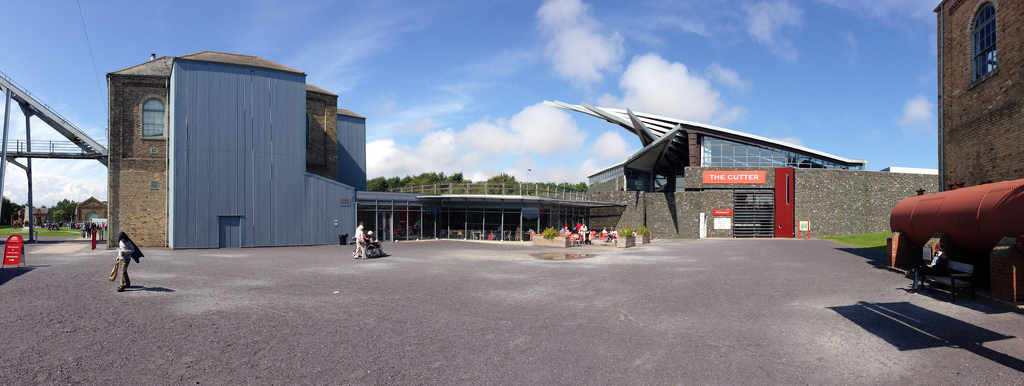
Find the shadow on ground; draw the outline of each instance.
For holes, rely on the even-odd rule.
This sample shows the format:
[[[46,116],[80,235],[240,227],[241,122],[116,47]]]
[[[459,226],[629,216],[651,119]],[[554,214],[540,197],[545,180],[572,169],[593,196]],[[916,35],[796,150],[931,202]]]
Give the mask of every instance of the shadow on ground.
[[[885,253],[862,248],[846,247],[844,248],[835,248],[837,250],[852,254],[865,259],[867,263],[876,266],[885,266],[888,262]]]
[[[0,269],[0,286],[7,282],[17,277],[32,271],[36,267],[12,267],[14,266]]]
[[[949,347],[960,348],[997,363],[1018,371],[1024,371],[1024,362],[1020,359],[984,347],[983,343],[1016,338],[1005,335],[928,310],[907,302],[880,303],[859,302],[853,305],[833,307],[829,308],[902,351],[915,350],[940,347]]]

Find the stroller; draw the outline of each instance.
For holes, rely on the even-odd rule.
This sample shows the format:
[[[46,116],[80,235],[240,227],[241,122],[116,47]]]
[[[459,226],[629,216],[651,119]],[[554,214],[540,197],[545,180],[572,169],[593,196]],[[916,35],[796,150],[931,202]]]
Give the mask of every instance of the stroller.
[[[380,257],[386,255],[381,246],[381,242],[373,237],[373,232],[369,231],[367,234],[367,239],[366,254],[367,258],[375,258]]]

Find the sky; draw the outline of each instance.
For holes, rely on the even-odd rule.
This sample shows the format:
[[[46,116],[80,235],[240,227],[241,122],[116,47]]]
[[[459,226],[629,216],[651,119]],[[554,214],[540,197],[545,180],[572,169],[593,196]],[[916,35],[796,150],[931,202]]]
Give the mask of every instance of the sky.
[[[520,181],[587,182],[587,176],[620,162],[642,147],[637,136],[595,117],[545,106],[544,100],[620,108],[703,123],[788,142],[847,158],[867,160],[867,171],[893,166],[937,169],[937,64],[935,0],[639,0],[627,1],[581,0],[331,1],[0,0],[4,23],[0,38],[0,71],[103,144],[107,144],[107,74],[140,64],[151,58],[214,51],[256,56],[305,72],[308,83],[338,95],[338,106],[366,117],[368,178],[414,175],[426,172],[460,173],[477,181],[505,172]],[[33,161],[34,206],[51,206],[61,200],[107,199],[107,169],[97,161],[37,159]],[[2,194],[20,205],[27,202],[27,180],[23,170],[8,164]],[[15,104],[10,113],[10,140],[25,139],[25,118]],[[30,122],[32,141],[64,139],[34,117]]]

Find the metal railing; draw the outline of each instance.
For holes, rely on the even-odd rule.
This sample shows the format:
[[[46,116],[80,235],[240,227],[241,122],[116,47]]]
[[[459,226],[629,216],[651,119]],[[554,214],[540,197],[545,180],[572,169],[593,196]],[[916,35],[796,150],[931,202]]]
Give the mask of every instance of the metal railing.
[[[9,140],[7,143],[8,156],[17,156],[21,154],[28,154],[41,155],[45,154],[57,156],[57,155],[68,156],[90,156],[101,155],[95,151],[91,152],[87,151],[78,145],[70,141],[34,140],[30,141],[22,140]]]
[[[580,191],[552,186],[547,184],[531,183],[499,183],[477,182],[464,182],[454,183],[440,183],[409,186],[389,189],[390,192],[412,193],[442,195],[512,195],[545,197],[569,200],[585,201],[589,199],[586,191]]]

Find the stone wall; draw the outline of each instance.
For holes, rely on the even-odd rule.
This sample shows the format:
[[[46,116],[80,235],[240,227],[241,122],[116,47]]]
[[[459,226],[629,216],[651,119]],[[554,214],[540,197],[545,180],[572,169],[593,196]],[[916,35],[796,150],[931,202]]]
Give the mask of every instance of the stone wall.
[[[889,217],[895,204],[904,198],[916,195],[918,189],[923,189],[927,194],[939,191],[938,176],[917,174],[823,169],[796,169],[795,188],[795,221],[810,220],[811,234],[815,236],[836,236],[889,231]]]
[[[643,198],[644,192],[632,191],[622,191],[618,192],[598,192],[588,193],[588,200],[594,201],[615,203],[627,205],[624,207],[612,207],[594,208],[590,210],[590,223],[587,227],[598,232],[604,228],[619,227],[626,225],[637,227],[644,224],[644,220],[646,211],[646,206]]]
[[[687,168],[684,185],[689,191],[670,193],[629,191],[625,192],[588,192],[588,200],[625,204],[625,207],[596,208],[591,210],[591,228],[597,230],[607,227],[634,227],[645,226],[652,231],[655,238],[674,238],[695,239],[699,237],[700,213],[706,213],[707,238],[733,238],[732,229],[714,229],[713,210],[733,210],[733,189],[774,189],[774,168]],[[916,195],[919,188],[928,193],[938,191],[938,176],[915,174],[825,169],[795,169],[795,221],[806,220],[811,221],[811,231],[813,236],[832,236],[889,231],[889,216],[894,205],[901,199]],[[703,170],[753,170],[766,172],[766,184],[703,184],[701,178]]]
[[[168,143],[166,135],[162,137],[142,137],[142,107],[146,100],[153,98],[161,100],[165,106],[164,124],[165,130],[169,126],[167,109],[169,109],[167,79],[162,77],[112,75],[107,78],[110,87],[108,186],[108,227],[112,234],[122,231],[127,233],[141,246],[167,246],[167,169]],[[108,246],[113,247],[116,240],[108,240]]]

